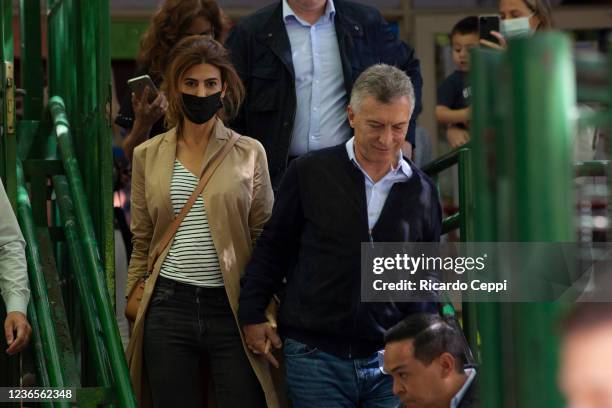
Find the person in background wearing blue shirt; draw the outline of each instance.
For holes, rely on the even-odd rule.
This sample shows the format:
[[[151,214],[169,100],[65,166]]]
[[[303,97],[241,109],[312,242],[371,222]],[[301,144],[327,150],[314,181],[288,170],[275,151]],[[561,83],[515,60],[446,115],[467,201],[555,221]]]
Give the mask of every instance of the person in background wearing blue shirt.
[[[283,0],[258,11],[239,22],[230,33],[226,45],[230,52],[235,66],[246,88],[246,99],[240,113],[230,126],[236,131],[259,140],[266,150],[273,185],[277,187],[289,161],[303,154],[346,142],[352,135],[345,114],[351,89],[356,78],[371,65],[383,63],[399,67],[410,77],[415,91],[415,112],[410,122],[403,148],[407,157],[411,157],[411,150],[415,143],[416,116],[420,113],[422,80],[419,65],[412,48],[399,40],[377,10],[368,6],[343,0]]]
[[[435,112],[438,122],[449,127],[447,134],[448,141],[452,148],[456,148],[468,142],[470,137],[468,131],[471,112],[469,107],[469,103],[471,91],[468,82],[468,75],[470,67],[469,59],[470,50],[479,45],[479,36],[478,17],[470,16],[459,21],[453,28],[450,35],[452,48],[452,59],[457,68],[442,84],[438,89],[437,98],[437,104]]]

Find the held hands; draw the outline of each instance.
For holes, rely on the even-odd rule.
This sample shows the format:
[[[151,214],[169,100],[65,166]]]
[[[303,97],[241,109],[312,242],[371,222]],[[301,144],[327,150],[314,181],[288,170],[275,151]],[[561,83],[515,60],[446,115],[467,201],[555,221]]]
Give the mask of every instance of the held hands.
[[[481,45],[497,50],[502,50],[500,51],[506,50],[507,46],[507,42],[503,35],[497,31],[491,31],[490,34],[499,40],[499,44],[487,40],[481,39],[480,42]]]
[[[148,128],[152,126],[161,118],[165,115],[168,107],[168,102],[163,92],[160,91],[155,99],[150,103],[148,102],[150,91],[149,87],[147,86],[139,97],[134,93],[132,93],[132,104],[135,117],[135,121],[139,121],[144,126]]]
[[[9,312],[6,317],[4,327],[6,341],[9,346],[6,352],[10,355],[14,355],[20,352],[28,345],[32,330],[27,318],[23,313],[16,311],[12,312]]]
[[[243,326],[243,330],[248,348],[255,354],[264,356],[274,367],[279,368],[278,362],[270,351],[271,345],[278,349],[282,348],[282,343],[276,331],[276,326],[268,322],[264,323],[247,325]]]

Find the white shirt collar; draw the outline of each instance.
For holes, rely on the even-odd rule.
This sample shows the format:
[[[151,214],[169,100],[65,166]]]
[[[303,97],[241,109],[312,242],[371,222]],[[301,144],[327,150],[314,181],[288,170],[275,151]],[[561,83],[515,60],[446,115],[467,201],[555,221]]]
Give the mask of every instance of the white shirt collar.
[[[408,177],[412,177],[412,170],[410,166],[403,156],[400,149],[400,151],[398,154],[398,166],[394,168],[392,166],[391,172],[396,172],[401,169],[402,172]],[[346,142],[345,146],[350,160],[367,176],[367,173],[363,170],[362,166],[358,162],[354,150],[354,136]]]
[[[283,0],[282,5],[283,17],[283,21],[286,23],[289,17],[293,17],[302,24],[308,26],[312,25],[306,22],[298,16],[297,16],[293,10],[289,5],[287,0]],[[333,0],[327,0],[324,17],[330,21],[333,21],[336,12],[335,7]]]
[[[474,380],[476,375],[476,370],[473,368],[468,368],[463,371],[468,375],[468,377],[465,382],[459,391],[455,395],[451,401],[450,408],[454,408],[458,407],[460,403],[470,386]]]

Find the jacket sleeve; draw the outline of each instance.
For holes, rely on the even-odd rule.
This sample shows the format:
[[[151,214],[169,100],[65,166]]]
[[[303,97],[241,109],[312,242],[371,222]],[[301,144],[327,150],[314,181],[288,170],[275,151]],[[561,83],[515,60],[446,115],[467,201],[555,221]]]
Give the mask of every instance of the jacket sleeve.
[[[296,166],[296,161],[293,161],[288,169],[281,183],[271,217],[257,241],[251,260],[246,268],[245,274],[241,281],[241,290],[239,304],[238,317],[242,325],[261,323],[266,321],[264,313],[274,293],[281,287],[283,280],[286,276],[287,270],[297,257],[299,242],[304,221],[304,217],[301,204]]]
[[[0,292],[4,300],[7,313],[18,311],[27,315],[27,307],[30,296],[25,249],[26,244],[20,229],[19,225],[1,181],[0,182],[0,225]]]
[[[137,282],[139,278],[145,275],[147,271],[147,261],[154,228],[147,207],[145,188],[144,159],[145,161],[146,150],[137,148],[134,153],[132,167],[131,196],[131,225],[133,249],[128,269],[126,292],[127,297],[133,285]]]
[[[246,94],[245,100],[241,106],[237,115],[229,124],[232,129],[241,134],[248,135],[246,119],[246,106],[248,102],[248,91],[249,87],[248,78],[248,35],[240,26],[235,26],[231,31],[224,45],[230,53],[231,60],[245,88]]]
[[[392,31],[390,26],[383,17],[379,14],[379,21],[377,25],[377,41],[375,42],[380,48],[383,62],[396,66],[403,70],[410,77],[414,89],[415,99],[415,106],[410,120],[409,127],[406,139],[415,147],[416,119],[420,113],[422,108],[421,102],[422,92],[422,77],[420,71],[420,63],[415,54],[414,49],[396,37]]]
[[[251,239],[253,246],[260,235],[266,222],[267,222],[271,215],[274,198],[271,182],[269,174],[265,150],[261,144],[257,142],[253,187],[253,196],[249,216],[249,226]]]

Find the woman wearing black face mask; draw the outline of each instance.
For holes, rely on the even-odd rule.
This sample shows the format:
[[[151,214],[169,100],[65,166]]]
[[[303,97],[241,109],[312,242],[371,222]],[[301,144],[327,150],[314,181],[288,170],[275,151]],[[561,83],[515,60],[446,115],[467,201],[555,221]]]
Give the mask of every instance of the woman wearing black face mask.
[[[132,227],[134,246],[129,268],[127,294],[152,265],[128,349],[128,358],[135,392],[142,407],[150,394],[154,406],[201,407],[200,365],[206,360],[212,378],[217,407],[277,407],[278,403],[268,367],[263,357],[247,352],[235,317],[240,289],[240,277],[249,258],[253,244],[271,213],[273,199],[265,152],[261,144],[253,139],[237,135],[226,127],[222,119],[236,113],[243,98],[244,89],[228,58],[227,51],[217,42],[202,36],[191,36],[180,41],[170,55],[170,63],[164,78],[164,87],[169,103],[166,120],[170,130],[138,146],[134,152],[132,179]],[[220,163],[182,222],[165,248],[163,238],[198,184],[201,174],[212,174],[208,163]],[[144,375],[151,389],[142,386]]]

